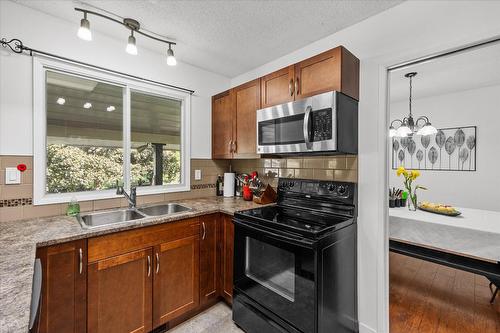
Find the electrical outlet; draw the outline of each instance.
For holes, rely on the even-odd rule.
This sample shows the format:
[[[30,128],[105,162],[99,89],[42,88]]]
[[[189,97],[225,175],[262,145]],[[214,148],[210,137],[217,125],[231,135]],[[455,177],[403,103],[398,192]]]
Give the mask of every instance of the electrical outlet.
[[[196,171],[195,169],[195,177],[194,175],[195,180],[201,180],[202,178],[202,174],[201,170],[197,169]]]
[[[20,184],[21,182],[21,172],[16,168],[11,167],[7,167],[5,170],[5,183],[6,185],[15,184]]]

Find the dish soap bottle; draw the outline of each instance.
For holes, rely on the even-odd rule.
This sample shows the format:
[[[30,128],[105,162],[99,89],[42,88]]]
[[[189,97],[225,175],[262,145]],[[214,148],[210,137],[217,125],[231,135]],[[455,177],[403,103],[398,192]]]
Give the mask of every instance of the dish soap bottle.
[[[222,196],[223,194],[223,181],[221,175],[219,175],[217,176],[216,187],[216,195],[218,196]]]
[[[76,198],[77,197],[72,197],[71,201],[68,205],[67,210],[67,215],[70,216],[75,216],[79,214],[80,212],[80,206]]]

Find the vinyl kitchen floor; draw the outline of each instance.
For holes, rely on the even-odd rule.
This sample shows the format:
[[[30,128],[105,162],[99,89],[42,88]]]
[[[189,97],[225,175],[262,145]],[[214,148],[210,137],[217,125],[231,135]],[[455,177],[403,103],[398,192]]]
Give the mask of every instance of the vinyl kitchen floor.
[[[244,333],[233,322],[231,318],[231,310],[224,302],[219,302],[219,303],[176,327],[175,327],[167,333]]]

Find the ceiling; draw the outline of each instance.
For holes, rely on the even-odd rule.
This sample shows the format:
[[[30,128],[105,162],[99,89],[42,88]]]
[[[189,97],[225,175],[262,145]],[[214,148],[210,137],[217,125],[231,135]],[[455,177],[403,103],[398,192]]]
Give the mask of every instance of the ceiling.
[[[16,2],[52,15],[71,21],[77,26],[82,15],[72,10],[76,6],[108,11],[121,17],[131,17],[138,20],[145,29],[175,40],[179,44],[175,47],[176,57],[181,61],[232,78],[248,71],[383,11],[404,1],[402,0],[334,0],[322,1],[318,0],[300,1],[259,0],[251,1],[212,1],[194,0],[190,1],[132,0],[87,0],[83,3],[74,1],[46,0],[13,0]],[[128,31],[105,19],[89,16],[92,29],[122,39],[126,41]],[[165,53],[165,45],[137,36],[138,47],[145,47]]]
[[[409,93],[409,80],[403,76],[409,72],[418,72],[417,76],[413,78],[413,98],[417,99],[473,89],[489,86],[500,85],[500,42],[483,47],[445,57],[441,57],[436,59],[411,66],[403,69],[392,71],[390,75],[390,97],[391,103],[404,101],[408,101]]]

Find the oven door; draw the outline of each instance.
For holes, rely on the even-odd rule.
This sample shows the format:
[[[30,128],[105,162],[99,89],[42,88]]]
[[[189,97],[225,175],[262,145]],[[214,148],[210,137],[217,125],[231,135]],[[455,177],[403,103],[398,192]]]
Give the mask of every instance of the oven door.
[[[288,153],[309,152],[332,151],[337,149],[336,117],[335,102],[335,92],[329,92],[297,101],[271,107],[257,111],[257,151],[259,154],[272,153]]]
[[[234,266],[234,288],[283,320],[302,332],[314,332],[315,322],[315,283],[316,279],[315,272],[315,252],[312,243],[293,235],[278,233],[255,226],[235,219]]]

